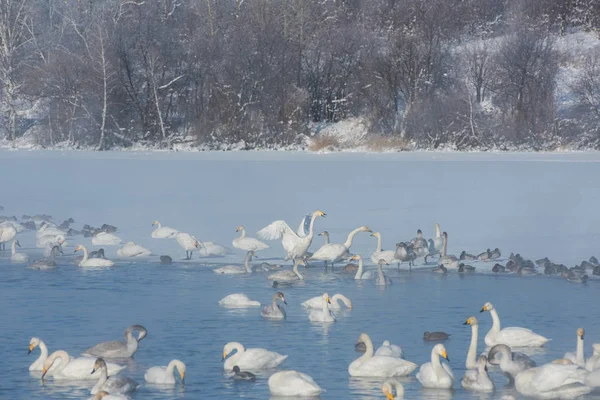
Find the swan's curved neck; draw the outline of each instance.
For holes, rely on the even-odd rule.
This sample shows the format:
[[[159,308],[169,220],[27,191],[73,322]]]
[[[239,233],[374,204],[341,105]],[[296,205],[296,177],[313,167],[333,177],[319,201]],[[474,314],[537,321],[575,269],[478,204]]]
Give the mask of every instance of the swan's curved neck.
[[[471,325],[472,331],[472,335],[470,345],[468,351],[466,362],[466,368],[469,369],[474,368],[477,364],[477,353],[478,331],[478,325]]]
[[[241,238],[247,237],[246,236],[246,231],[245,227],[242,227],[240,231],[241,232],[240,237]]]
[[[508,369],[510,367],[509,365],[512,361],[512,352],[507,348],[503,347],[499,350],[502,355],[500,361],[500,368],[504,370]]]
[[[133,334],[133,330],[128,329],[125,334],[127,347],[128,351],[133,352],[134,354],[137,349],[138,345],[138,341]]]
[[[252,255],[251,254],[247,254],[245,258],[244,265],[246,272],[251,273],[252,271],[249,265],[249,263],[251,259]]]
[[[392,385],[394,388],[396,393],[396,397],[393,398],[397,399],[395,398],[399,399],[403,398],[404,390],[403,386],[398,382],[393,380]]]
[[[349,233],[344,245],[346,248],[350,248],[352,244],[354,236],[363,229],[359,228],[357,228]]]
[[[315,212],[316,213],[313,213],[309,227],[309,232],[307,236],[306,237],[310,239],[311,241],[314,234],[314,224],[316,219],[319,214]]]
[[[363,261],[362,257],[359,256],[358,259],[358,269],[355,276],[355,279],[360,279],[362,278],[363,270]]]
[[[277,310],[278,310],[277,298],[278,297],[274,296],[272,302],[272,306],[274,311]],[[242,348],[243,350],[243,347]],[[239,350],[238,351],[239,353]]]
[[[445,257],[447,256],[447,235],[443,235],[443,252],[442,256]]]
[[[347,308],[351,306],[351,304],[348,298],[341,294],[335,294],[331,299],[332,304],[338,303],[340,299],[343,302]]]
[[[362,362],[365,362],[372,358],[374,352],[373,345],[371,340],[368,336],[364,342],[366,349],[365,353],[358,359]]]
[[[88,260],[88,252],[86,248],[82,246],[83,256],[83,258],[81,262],[84,262]],[[53,254],[55,252],[54,250]]]
[[[443,368],[441,364],[440,358],[436,353],[432,352],[431,358],[431,362],[434,370],[435,375],[439,377],[441,376],[443,372]]]
[[[441,235],[440,228],[439,224],[435,224],[435,232],[436,238],[439,238]]]
[[[497,333],[501,330],[501,326],[499,316],[496,310],[494,309],[493,308],[490,312],[490,313],[492,317],[493,324],[491,330],[492,331],[495,333]]]
[[[576,356],[576,360],[577,364],[581,365],[585,364],[584,351],[584,339],[580,336],[578,335],[577,339]]]
[[[70,358],[67,352],[60,350],[59,350],[55,352],[50,356],[50,364],[48,368],[49,369],[54,363],[57,358],[61,358],[61,363],[57,366],[53,372],[53,374],[58,374],[67,366],[70,361]]]
[[[294,265],[293,270],[293,272],[297,275],[300,280],[303,280],[303,276],[298,270],[299,264],[297,261]]]
[[[325,244],[329,244],[330,242],[329,238],[329,234],[327,233],[323,233],[324,238],[325,240]]]
[[[325,316],[329,314],[329,307],[326,299],[324,297],[322,300],[322,310]]]
[[[43,363],[48,357],[48,349],[44,342],[42,341],[40,341],[38,346],[40,349],[40,355],[36,361],[36,363]]]
[[[93,393],[97,393],[97,392],[101,391],[102,387],[108,378],[107,366],[104,366],[100,368],[100,374],[98,380],[96,384],[92,390]]]
[[[380,282],[385,282],[385,277],[383,272],[382,265],[381,263],[378,263],[378,278]]]
[[[380,234],[376,236],[377,238],[377,252],[381,252],[382,250],[382,239]]]

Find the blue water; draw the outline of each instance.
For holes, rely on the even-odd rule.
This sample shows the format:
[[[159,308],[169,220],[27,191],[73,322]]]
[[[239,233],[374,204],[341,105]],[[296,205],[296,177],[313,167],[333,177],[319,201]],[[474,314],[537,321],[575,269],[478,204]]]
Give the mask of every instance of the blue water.
[[[495,304],[504,326],[525,326],[553,340],[533,356],[540,365],[575,349],[576,328],[586,328],[586,357],[591,354],[591,343],[600,341],[600,323],[597,318],[598,280],[585,285],[571,284],[557,277],[496,276],[485,272],[493,265],[478,264],[479,274],[441,276],[425,271],[387,270],[394,284],[384,289],[312,266],[306,273],[306,282],[282,289],[288,301],[286,321],[263,321],[259,309],[227,310],[216,303],[229,293],[243,292],[253,299],[268,303],[274,292],[264,272],[248,276],[216,276],[211,267],[241,262],[244,254],[182,262],[183,253],[174,241],[149,239],[152,220],[159,218],[172,227],[191,226],[205,238],[229,246],[237,225],[244,223],[252,233],[275,219],[284,218],[295,228],[303,214],[317,207],[328,213],[328,219],[318,220],[319,228],[332,232],[332,241],[342,241],[348,229],[365,223],[384,234],[384,247],[411,236],[420,226],[428,237],[435,221],[456,240],[448,244],[454,255],[464,248],[472,252],[498,246],[506,253],[517,251],[530,259],[547,255],[569,265],[598,254],[599,232],[596,208],[598,189],[589,184],[600,174],[600,162],[580,162],[576,155],[559,162],[522,160],[468,159],[437,161],[354,155],[335,157],[293,156],[289,162],[267,154],[259,160],[245,155],[178,157],[131,156],[46,153],[1,153],[0,171],[17,170],[19,175],[0,174],[4,215],[51,213],[60,222],[72,215],[81,224],[115,223],[123,240],[134,240],[159,254],[171,254],[177,263],[168,267],[159,264],[156,256],[141,260],[118,260],[114,269],[86,270],[70,264],[70,256],[61,257],[56,271],[37,271],[9,262],[9,251],[0,255],[0,350],[0,397],[10,399],[87,398],[94,382],[73,386],[41,378],[27,370],[40,351],[27,355],[29,340],[35,335],[45,341],[51,351],[64,348],[73,357],[100,341],[121,339],[125,327],[142,323],[149,332],[124,374],[142,383],[145,370],[154,365],[165,365],[174,357],[187,363],[186,385],[165,390],[145,385],[130,397],[134,399],[203,398],[269,399],[267,376],[260,376],[256,383],[233,382],[223,372],[221,356],[224,343],[237,340],[247,347],[262,347],[290,356],[279,369],[294,369],[311,375],[325,391],[321,399],[381,399],[381,381],[349,378],[348,364],[360,355],[353,350],[360,332],[368,332],[377,348],[386,339],[403,347],[407,359],[420,364],[429,361],[432,344],[422,341],[423,331],[443,330],[453,335],[446,346],[457,381],[453,392],[423,391],[414,376],[403,379],[407,398],[498,398],[513,391],[504,388],[505,378],[496,370],[489,371],[498,389],[491,395],[472,394],[460,388],[471,328],[462,324],[472,314],[480,320],[480,351],[492,318],[478,312],[487,300]],[[301,302],[324,292],[341,293],[351,298],[354,308],[338,312],[337,323],[326,325],[310,323]],[[40,249],[34,249],[35,232],[21,233],[19,239],[32,260],[40,256]],[[358,238],[353,250],[368,258],[376,243],[368,235]],[[278,242],[270,242],[272,248],[258,256],[269,260],[283,253]],[[464,183],[465,179],[501,182],[486,190]],[[90,244],[88,239],[72,238],[64,254],[70,254],[76,243]],[[438,175],[452,176],[452,183],[429,184]],[[116,248],[110,248],[106,255],[114,260]],[[414,178],[415,171],[423,174],[424,180]],[[90,179],[100,179],[101,185],[93,185]],[[84,182],[72,184],[73,176]]]

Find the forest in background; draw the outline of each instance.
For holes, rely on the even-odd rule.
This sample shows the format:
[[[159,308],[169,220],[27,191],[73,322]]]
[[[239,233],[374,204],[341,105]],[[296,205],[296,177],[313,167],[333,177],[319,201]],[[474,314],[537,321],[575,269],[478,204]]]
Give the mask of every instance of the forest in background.
[[[600,0],[1,0],[0,5],[0,138],[12,143],[27,138],[44,147],[63,145],[100,150],[138,145],[169,149],[175,142],[215,147],[243,142],[243,148],[275,148],[301,144],[325,126],[354,118],[360,119],[370,134],[409,148],[523,148],[542,150],[564,147],[600,149],[600,45],[577,57],[556,45],[557,39],[572,32],[590,32],[600,41]],[[560,103],[556,97],[559,85],[569,101]],[[566,82],[560,68],[574,70]]]

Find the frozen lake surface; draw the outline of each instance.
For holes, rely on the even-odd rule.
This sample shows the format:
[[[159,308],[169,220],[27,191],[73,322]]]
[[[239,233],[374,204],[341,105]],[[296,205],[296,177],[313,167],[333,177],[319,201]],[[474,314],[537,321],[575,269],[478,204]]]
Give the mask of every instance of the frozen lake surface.
[[[457,381],[452,392],[424,391],[413,375],[403,380],[407,398],[463,399],[478,398],[498,399],[511,391],[499,371],[489,370],[498,390],[490,395],[471,394],[460,387],[471,328],[461,325],[472,314],[480,320],[480,351],[491,322],[490,314],[478,314],[485,301],[493,302],[505,326],[525,326],[553,340],[533,356],[540,365],[575,349],[576,328],[586,328],[586,356],[591,355],[591,343],[600,342],[600,322],[598,318],[598,279],[581,286],[557,277],[496,276],[489,271],[494,263],[476,263],[477,273],[465,276],[452,273],[442,277],[421,267],[414,271],[387,269],[394,284],[384,289],[328,271],[315,263],[306,271],[306,282],[281,289],[286,294],[288,320],[271,323],[260,318],[260,309],[226,310],[216,303],[229,293],[244,292],[251,298],[267,304],[274,292],[264,272],[246,276],[217,276],[211,267],[242,262],[244,253],[231,247],[237,225],[246,225],[250,236],[273,220],[284,219],[295,229],[304,214],[321,208],[328,217],[316,220],[316,231],[329,230],[332,242],[343,242],[349,231],[363,224],[382,233],[384,249],[393,249],[396,242],[414,237],[418,227],[430,238],[436,221],[449,235],[449,253],[458,255],[463,249],[473,254],[499,246],[504,264],[511,251],[533,260],[546,256],[569,267],[600,253],[600,218],[598,213],[600,153],[561,154],[338,154],[324,155],[271,152],[255,153],[174,153],[0,152],[0,202],[6,215],[49,213],[59,223],[72,216],[76,230],[86,223],[97,227],[105,223],[118,226],[118,236],[149,248],[154,255],[140,260],[118,259],[115,247],[102,246],[117,265],[107,270],[86,270],[71,264],[74,245],[81,243],[94,250],[89,238],[72,237],[55,271],[38,271],[10,262],[10,251],[0,253],[0,350],[0,397],[13,399],[86,398],[93,383],[76,386],[45,380],[27,370],[40,351],[27,355],[30,337],[41,337],[52,351],[63,348],[73,357],[100,341],[121,339],[126,326],[142,323],[150,332],[124,373],[142,384],[145,370],[177,358],[187,363],[186,383],[167,390],[143,385],[131,399],[269,398],[266,376],[260,376],[256,383],[232,382],[223,372],[221,357],[224,343],[233,341],[290,355],[279,369],[294,369],[311,375],[324,390],[321,399],[381,399],[381,381],[350,378],[346,368],[359,354],[353,349],[360,332],[368,332],[377,348],[386,339],[403,347],[407,359],[420,364],[429,361],[432,344],[422,341],[423,332],[442,330],[453,335],[446,345]],[[174,240],[151,239],[152,221],[156,221],[233,249],[226,257],[184,259],[185,253]],[[353,310],[338,312],[338,322],[327,326],[310,323],[301,302],[324,292],[345,294],[353,301]],[[359,233],[351,250],[369,260],[377,240]],[[41,250],[35,248],[35,232],[27,231],[17,237],[32,260],[41,257]],[[269,242],[272,248],[261,252],[255,263],[282,258],[283,251],[279,242]],[[174,265],[159,265],[158,254],[171,254]],[[316,250],[324,240],[316,236],[310,250]]]

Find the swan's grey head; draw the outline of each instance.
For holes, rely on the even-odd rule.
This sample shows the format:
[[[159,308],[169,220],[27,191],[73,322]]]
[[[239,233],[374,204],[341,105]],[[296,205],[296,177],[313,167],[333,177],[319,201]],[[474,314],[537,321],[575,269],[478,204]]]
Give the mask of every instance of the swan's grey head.
[[[272,286],[274,288],[278,288],[279,286],[279,282],[277,281],[273,281]]]
[[[405,248],[407,247],[406,243],[402,242],[396,244],[396,248],[400,248],[401,247]]]
[[[241,371],[239,367],[240,366],[235,365],[232,370],[233,370],[234,373],[239,374]]]
[[[498,365],[502,356],[510,357],[511,351],[510,347],[504,344],[500,344],[493,346],[490,350],[488,354],[488,359],[490,364],[494,365]]]
[[[488,302],[486,302],[483,307],[480,311],[481,312],[489,311],[494,310],[494,307],[492,303]]]
[[[280,300],[285,304],[287,305],[287,302],[283,293],[281,292],[276,292],[276,295],[275,293],[274,297],[276,300]]]
[[[97,358],[94,364],[91,374],[95,373],[98,370],[103,368],[106,369],[107,367],[105,362],[103,358]]]
[[[448,233],[444,231],[442,234],[443,237],[447,239],[448,234],[446,234]]]
[[[470,316],[464,323],[464,325],[469,325],[473,326],[478,325],[478,321],[475,316]]]
[[[39,338],[35,337],[32,337],[29,344],[29,349],[28,354],[32,352],[36,347],[40,345],[41,340]]]
[[[389,380],[384,382],[381,389],[383,394],[385,395],[387,400],[393,400],[396,398],[400,399],[404,397],[404,388],[402,384],[395,380]],[[395,387],[396,393],[396,397],[394,397],[393,391]]]
[[[138,331],[139,333],[137,340],[138,342],[140,341],[147,336],[148,331],[147,330],[144,326],[138,324],[130,326],[126,329],[125,334],[126,338],[130,332]]]
[[[329,232],[328,231],[324,231],[320,233],[319,232],[318,236],[324,236],[328,237],[329,236]]]

